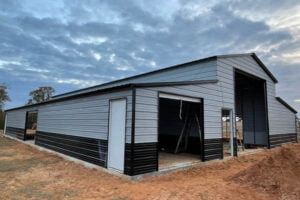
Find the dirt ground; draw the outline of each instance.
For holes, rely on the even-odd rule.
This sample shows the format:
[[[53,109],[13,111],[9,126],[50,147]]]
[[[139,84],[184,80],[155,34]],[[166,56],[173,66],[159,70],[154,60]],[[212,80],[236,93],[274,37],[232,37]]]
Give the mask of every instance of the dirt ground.
[[[188,199],[211,200],[236,200],[251,200],[255,199],[264,200],[300,200],[300,144],[289,144],[282,147],[271,150],[265,150],[254,155],[249,155],[225,161],[211,162],[204,166],[199,167],[184,171],[176,172],[161,176],[148,178],[138,181],[128,181],[101,171],[96,169],[89,169],[79,164],[64,159],[53,154],[38,150],[34,148],[11,139],[5,138],[1,135],[0,138],[0,199],[13,199],[17,200],[28,199],[97,199],[120,200],[158,199],[165,200]]]

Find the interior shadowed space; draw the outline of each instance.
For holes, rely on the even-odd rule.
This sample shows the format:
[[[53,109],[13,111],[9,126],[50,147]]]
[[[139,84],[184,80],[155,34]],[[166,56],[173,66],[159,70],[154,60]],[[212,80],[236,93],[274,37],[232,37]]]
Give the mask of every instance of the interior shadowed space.
[[[268,137],[267,116],[266,93],[265,80],[247,74],[236,70],[235,75],[235,91],[236,113],[236,131],[237,147],[239,152],[245,151],[245,149],[255,149],[261,147],[268,147]]]
[[[159,169],[162,169],[176,167],[186,164],[190,164],[194,162],[199,162],[201,159],[201,141],[203,129],[203,119],[201,111],[201,105],[200,100],[197,102],[192,102],[181,100],[177,100],[165,98],[159,98],[159,139],[158,137],[159,145]]]
[[[35,133],[36,135],[37,123],[37,117],[38,113],[35,111],[31,112],[28,112],[26,118],[26,129],[25,136],[25,140],[30,140],[34,139]]]

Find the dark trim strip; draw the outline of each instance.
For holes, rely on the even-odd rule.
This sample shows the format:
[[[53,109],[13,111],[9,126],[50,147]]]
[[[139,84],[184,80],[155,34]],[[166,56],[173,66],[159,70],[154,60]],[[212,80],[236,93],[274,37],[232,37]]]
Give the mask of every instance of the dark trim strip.
[[[232,130],[233,138],[233,145],[234,147],[233,152],[234,156],[238,157],[238,150],[237,137],[237,123],[236,119],[237,115],[237,102],[236,85],[236,68],[234,68],[232,72],[233,79],[233,83],[234,105],[234,109],[232,109],[232,116],[233,120],[232,122],[234,126],[234,130]],[[223,144],[222,145],[222,152],[224,152]],[[221,124],[223,127],[223,122],[221,118]],[[222,160],[224,157],[224,153],[222,155]],[[223,129],[222,131],[222,136],[223,134]]]
[[[270,148],[272,148],[282,145],[284,143],[293,142],[293,143],[297,142],[297,134],[295,133],[291,133],[287,134],[284,134],[270,135]]]
[[[201,161],[205,162],[205,136],[204,121],[204,116],[205,118],[204,111],[204,98],[201,98],[200,112],[200,116],[201,132]]]
[[[267,148],[270,149],[270,136],[269,121],[269,115],[268,100],[268,96],[267,83],[268,82],[264,81],[264,92],[265,108],[265,116],[266,124],[267,138],[268,142],[267,140]]]
[[[124,163],[130,163],[130,165],[125,165],[124,173],[131,176],[147,173],[157,171],[158,159],[158,152],[157,154],[158,148],[158,143],[154,142],[152,143],[135,143],[134,146],[134,153],[131,152],[132,144],[125,143],[125,152],[126,156],[125,157],[127,162]]]
[[[160,140],[159,135],[160,125],[159,127],[160,122],[159,124],[160,118],[160,108],[161,108],[160,104],[159,91],[157,93],[156,105],[157,103],[157,122],[156,120],[157,126],[157,133],[156,137],[157,145],[157,162],[156,171],[159,171],[159,148]]]
[[[251,53],[253,54],[251,55],[253,58],[265,72],[273,81],[274,83],[278,83],[278,81],[275,77],[268,69],[264,64],[258,57],[255,53]]]
[[[25,129],[12,127],[7,126],[9,127],[6,127],[6,130],[4,134],[18,139],[23,140],[24,140],[24,135]]]
[[[24,137],[23,135],[24,140],[28,139],[26,138],[27,128],[28,118],[29,112],[26,112],[26,115],[24,127]]]
[[[147,83],[143,83],[133,84],[137,87],[158,87],[165,86],[188,85],[203,84],[216,83],[219,81],[217,80],[199,80],[197,81],[187,81],[171,82],[159,82]]]
[[[133,85],[132,87],[132,111],[131,128],[131,141],[130,152],[130,170],[129,175],[131,175],[131,177],[134,173],[133,164],[134,166],[134,159],[135,141],[135,121],[136,103],[136,89]],[[126,147],[125,148],[126,150]]]
[[[281,98],[280,97],[276,97],[277,101],[278,101],[287,108],[294,113],[297,114],[297,111],[286,102]]]
[[[107,167],[107,158],[108,144],[107,140],[98,139],[76,136],[61,134],[37,131],[35,138],[35,144],[41,146],[45,147],[64,154],[95,164],[103,167]]]
[[[218,138],[216,139],[205,139],[204,142],[204,148],[205,146],[204,153],[204,161],[207,161],[215,159],[222,159],[223,157],[223,145],[222,138]]]

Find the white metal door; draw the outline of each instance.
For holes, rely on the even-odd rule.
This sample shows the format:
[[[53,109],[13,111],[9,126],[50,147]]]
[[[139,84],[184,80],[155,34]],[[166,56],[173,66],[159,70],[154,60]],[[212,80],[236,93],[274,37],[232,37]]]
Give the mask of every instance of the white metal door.
[[[109,133],[108,160],[108,167],[111,168],[121,171],[123,171],[124,167],[124,158],[125,138],[125,134],[126,112],[126,99],[119,99],[117,100],[111,100],[110,103],[110,107],[109,128]]]

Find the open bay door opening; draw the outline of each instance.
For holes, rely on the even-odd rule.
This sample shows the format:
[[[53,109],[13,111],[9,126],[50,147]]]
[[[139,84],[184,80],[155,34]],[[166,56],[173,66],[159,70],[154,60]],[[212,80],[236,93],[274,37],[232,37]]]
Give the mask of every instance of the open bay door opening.
[[[159,170],[169,169],[178,166],[182,166],[201,161],[203,154],[203,100],[199,98],[196,98],[164,93],[159,93],[159,119],[158,138],[159,146],[158,144],[159,158]]]
[[[268,147],[268,139],[269,135],[268,126],[267,96],[266,81],[254,76],[238,70],[236,70],[235,75],[235,104],[236,116],[237,138],[240,143],[238,143],[238,151],[243,151],[249,149],[255,149],[259,148]]]
[[[119,171],[123,171],[124,169],[124,152],[125,144],[126,114],[126,99],[120,99],[116,100],[111,100],[110,103],[109,127],[108,156],[108,168],[112,168]]]

